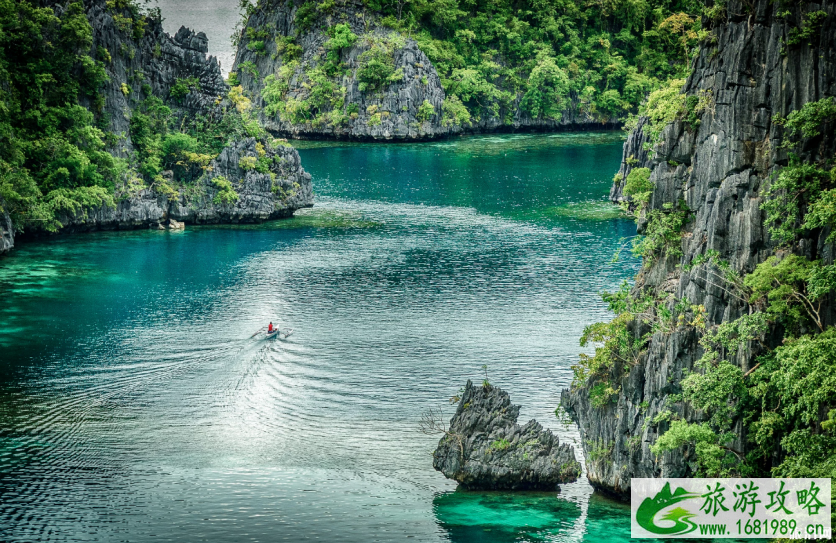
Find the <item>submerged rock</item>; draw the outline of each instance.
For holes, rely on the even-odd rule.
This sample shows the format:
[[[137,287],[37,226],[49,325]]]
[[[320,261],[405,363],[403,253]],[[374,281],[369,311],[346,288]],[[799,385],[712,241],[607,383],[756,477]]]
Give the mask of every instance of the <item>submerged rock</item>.
[[[558,438],[533,419],[521,427],[517,423],[520,407],[511,404],[509,394],[495,386],[475,386],[469,380],[448,429],[434,453],[433,468],[470,489],[515,490],[555,490],[559,484],[575,481],[581,473],[581,467],[575,458],[573,447],[559,444]]]

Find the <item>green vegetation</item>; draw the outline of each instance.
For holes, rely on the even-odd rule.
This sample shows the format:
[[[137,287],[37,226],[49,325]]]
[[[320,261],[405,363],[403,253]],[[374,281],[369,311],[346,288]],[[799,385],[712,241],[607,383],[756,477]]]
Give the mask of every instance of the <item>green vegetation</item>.
[[[511,447],[511,443],[506,438],[502,438],[493,442],[489,447],[489,451],[505,451]]]
[[[766,308],[708,330],[700,341],[706,350],[704,355],[696,365],[699,372],[692,373],[682,382],[683,398],[708,416],[701,424],[675,420],[651,449],[656,454],[688,444],[694,444],[701,473],[710,476],[743,475],[801,476],[800,472],[832,477],[836,437],[821,416],[836,402],[836,384],[832,377],[832,363],[836,358],[836,328],[823,330],[811,304],[824,292],[831,292],[836,286],[836,280],[824,281],[810,270],[823,268],[800,257],[790,257],[779,263],[770,258],[744,281],[752,287],[752,299],[755,307]],[[765,346],[767,332],[780,322],[790,323],[780,346],[759,356],[755,365],[745,372],[732,361],[738,351],[754,343]],[[746,452],[735,450],[731,444],[734,440],[733,424],[741,419],[749,431],[751,446]],[[796,282],[773,295],[767,286],[779,284],[775,277]],[[773,465],[776,454],[784,461]]]
[[[654,455],[693,446],[699,476],[733,476],[836,477],[836,381],[833,377],[833,362],[836,358],[836,327],[826,325],[825,306],[836,291],[836,266],[785,251],[764,261],[747,275],[738,274],[714,251],[707,251],[682,268],[689,273],[699,267],[708,284],[749,305],[750,311],[736,319],[707,327],[704,307],[689,304],[687,300],[658,300],[642,291],[631,292],[625,284],[619,292],[603,296],[617,316],[612,322],[592,325],[583,334],[582,345],[594,344],[595,355],[583,355],[575,369],[575,386],[587,386],[593,407],[606,407],[619,390],[621,380],[642,354],[651,333],[667,334],[681,326],[690,326],[698,334],[703,354],[680,383],[682,393],[669,395],[670,402],[685,402],[702,417],[691,423],[666,410],[644,424],[662,425],[660,438],[650,447]],[[763,206],[770,236],[789,249],[803,237],[825,237],[824,243],[833,244],[836,221],[836,170],[832,157],[807,162],[791,153],[789,163],[767,184]],[[645,221],[644,236],[634,241],[634,251],[647,260],[663,254],[680,254],[680,236],[689,212],[682,205],[647,211],[646,204],[653,189],[648,171],[627,160],[631,168],[623,192],[639,205],[632,212]],[[644,110],[652,113],[645,130],[655,139],[667,123],[678,118],[693,126],[699,119],[694,112],[712,105],[708,94],[685,98],[676,91],[675,85],[653,92]],[[784,147],[795,150],[803,138],[820,138],[836,118],[836,101],[828,98],[808,104],[784,118],[777,116],[773,121],[786,128]],[[747,431],[746,450],[736,450],[738,423]],[[751,367],[740,367],[740,354],[755,353]]]
[[[714,98],[710,89],[701,91],[697,96],[687,96],[681,92],[686,80],[673,78],[667,81],[659,88],[650,93],[646,101],[637,107],[637,114],[630,114],[625,124],[625,129],[630,130],[636,127],[639,117],[643,117],[647,120],[643,126],[643,132],[647,135],[649,140],[646,144],[646,150],[650,151],[654,144],[658,142],[665,127],[670,123],[676,120],[682,120],[690,129],[695,130],[700,124],[703,113],[714,109]]]
[[[783,42],[784,46],[782,52],[786,53],[786,46],[792,46],[799,45],[805,42],[809,44],[816,38],[827,16],[827,12],[819,10],[805,14],[801,23],[798,28],[791,28],[788,33],[786,40]]]
[[[322,53],[304,71],[320,68],[337,88],[347,68],[339,62],[341,50],[359,43],[363,48],[356,74],[362,92],[378,92],[404,77],[394,64],[393,51],[403,46],[405,36],[415,39],[438,72],[447,97],[447,110],[442,113],[442,123],[465,126],[490,116],[511,124],[515,106],[533,118],[560,121],[567,110],[606,122],[622,122],[635,112],[650,91],[669,87],[668,81],[674,78],[677,96],[696,46],[707,34],[699,22],[702,13],[715,17],[721,14],[716,5],[708,9],[693,0],[658,1],[652,0],[613,2],[608,4],[544,3],[539,0],[478,0],[463,2],[456,0],[363,0],[366,10],[357,16],[365,24],[365,32],[358,37],[341,19],[340,7],[333,1],[308,0],[297,6],[295,23],[300,32],[307,32],[319,25],[329,36]],[[287,89],[271,88],[271,114],[278,115],[289,108],[307,113],[286,118],[295,122],[328,122],[329,113],[347,106],[335,102],[327,112],[305,104],[279,106]],[[299,36],[277,37],[275,56],[281,56],[283,64],[299,59],[298,51],[287,49]],[[247,29],[248,48],[261,52],[261,30]],[[246,19],[255,9],[247,0],[242,0],[242,13]],[[259,78],[255,66],[243,63],[240,70]],[[371,21],[393,30],[388,34],[373,31]],[[287,75],[267,74],[272,83],[287,79]]]
[[[235,191],[230,181],[226,178],[222,176],[219,176],[212,179],[212,183],[218,190],[218,191],[213,200],[214,203],[219,204],[231,204],[235,202],[239,199],[239,195]]]
[[[528,88],[522,98],[521,107],[533,117],[557,120],[561,119],[564,111],[569,105],[569,99],[570,81],[564,70],[557,66],[554,59],[546,53],[541,53],[539,62],[532,70],[529,77]]]
[[[201,177],[208,169],[210,163],[230,141],[247,137],[254,137],[266,142],[266,132],[259,124],[251,110],[251,102],[244,96],[240,87],[233,87],[227,97],[229,105],[220,117],[199,114],[179,122],[170,108],[159,98],[151,96],[136,106],[130,121],[130,135],[136,151],[131,163],[142,178],[148,181],[153,188],[174,198],[178,197],[178,192],[161,173],[166,170],[173,171],[175,185],[189,184]],[[220,197],[224,203],[230,203],[233,194],[226,192]],[[227,185],[222,180],[221,185],[213,181],[223,193]],[[259,171],[266,173],[269,169],[259,163]],[[251,157],[255,167],[258,159]],[[246,169],[246,159],[240,166]]]
[[[562,217],[583,220],[595,220],[599,221],[617,219],[622,219],[627,217],[620,207],[607,201],[589,201],[585,202],[572,203],[561,206],[552,207],[545,210],[545,214],[549,216]]]
[[[106,67],[114,61],[109,51],[100,46],[93,49],[93,32],[81,2],[70,2],[59,18],[50,8],[40,8],[36,2],[0,0],[0,187],[0,203],[11,216],[16,230],[58,230],[67,218],[99,206],[114,206],[117,200],[149,187],[174,199],[180,189],[202,177],[213,159],[231,140],[249,136],[268,141],[240,88],[233,88],[228,97],[217,101],[219,108],[210,115],[183,116],[174,109],[188,94],[201,91],[198,77],[177,78],[167,97],[156,97],[144,73],[130,70],[127,81],[110,83]],[[136,41],[144,37],[148,24],[160,24],[159,11],[155,9],[145,15],[132,0],[108,0],[107,7],[121,36],[120,54],[130,59],[142,48]],[[111,119],[105,112],[105,85],[111,83],[122,92],[129,107],[124,113],[129,119],[129,134],[110,134]],[[219,184],[221,201],[232,202],[238,196],[225,183]],[[132,143],[125,158],[116,158],[112,152],[123,148],[126,135]],[[270,169],[261,160],[258,165],[259,171]],[[150,54],[160,55],[158,44]],[[169,169],[174,176],[163,175]]]
[[[328,61],[333,66],[332,71],[338,71],[340,67],[340,53],[345,49],[351,46],[356,42],[358,38],[352,31],[349,25],[342,23],[334,26],[329,29],[329,39],[326,43],[325,46],[328,51]]]
[[[240,72],[246,73],[252,76],[253,78],[258,79],[260,76],[259,71],[256,66],[254,62],[250,61],[245,61],[240,64],[239,67]]]
[[[770,183],[765,192],[766,201],[761,205],[767,216],[766,220],[771,236],[782,244],[788,244],[801,235],[819,228],[833,228],[836,222],[836,157],[824,158],[815,163],[804,161],[791,152],[789,162]],[[826,126],[831,126],[836,119],[836,99],[829,97],[818,101],[805,104],[802,108],[789,114],[786,118],[776,114],[772,121],[784,127],[787,136],[781,147],[794,149],[802,138],[819,138]],[[832,242],[835,236],[832,232],[826,241]]]
[[[704,266],[710,280],[730,294],[749,303],[750,313],[702,331],[701,344],[705,353],[682,383],[682,399],[705,415],[700,423],[673,420],[651,450],[657,454],[693,445],[700,474],[712,476],[836,477],[836,409],[836,381],[832,367],[836,356],[836,327],[827,326],[823,309],[836,290],[836,266],[784,251],[780,256],[772,256],[745,277],[732,273],[728,264],[718,260],[715,252],[694,261],[692,266]],[[816,228],[833,227],[833,171],[826,159],[813,164],[794,156],[767,188],[764,208],[771,235],[780,243],[792,248],[802,237],[817,236]],[[807,105],[776,122],[787,127],[785,146],[793,149],[801,138],[817,138],[824,132],[824,124],[834,121],[836,110],[832,97]],[[735,425],[741,422],[748,435],[746,450],[735,450]],[[740,368],[737,356],[743,350],[758,354],[749,368]],[[833,244],[832,235],[824,241]]]
[[[393,55],[395,50],[404,46],[404,40],[396,35],[382,37],[368,35],[363,38],[368,48],[360,55],[357,76],[360,91],[369,91],[380,90],[392,83],[403,80],[403,71],[395,69]]]
[[[817,101],[804,104],[800,110],[793,111],[785,119],[779,114],[772,119],[775,124],[786,127],[789,138],[785,144],[792,146],[794,138],[800,137],[809,138],[820,136],[822,124],[836,120],[836,100],[832,96]]]
[[[681,245],[682,231],[689,218],[689,211],[684,201],[680,201],[678,206],[669,203],[663,204],[663,210],[652,210],[647,213],[647,221],[643,231],[643,235],[633,239],[632,250],[633,254],[643,258],[646,268],[656,259],[664,255],[677,257],[682,255]]]
[[[451,95],[446,98],[442,104],[442,126],[458,125],[462,125],[466,126],[471,124],[471,116],[469,111],[457,96]]]
[[[437,114],[434,107],[426,98],[418,109],[417,115],[417,119],[421,122],[425,122],[429,120]]]
[[[587,460],[591,462],[606,461],[612,461],[613,443],[606,444],[602,441],[597,442],[591,441],[586,441],[587,449]]]
[[[34,227],[55,231],[59,226],[58,217],[66,213],[74,213],[90,205],[114,205],[113,188],[125,174],[128,165],[107,152],[103,118],[79,105],[79,100],[85,98],[98,105],[93,110],[101,111],[100,89],[108,80],[102,60],[94,60],[89,54],[92,43],[92,30],[85,16],[81,2],[69,3],[60,18],[52,10],[24,0],[0,0],[0,194],[17,230]]]
[[[477,0],[469,2],[442,0],[417,0],[406,2],[367,0],[369,8],[382,11],[384,25],[414,37],[438,71],[447,94],[459,97],[472,116],[479,119],[508,107],[514,97],[522,96],[521,108],[534,118],[560,119],[564,109],[570,107],[604,121],[623,119],[638,106],[647,93],[671,77],[685,75],[691,55],[700,38],[700,4],[687,2],[618,2],[607,4],[547,3],[531,0],[521,2]]]
[[[175,83],[170,90],[170,98],[179,101],[194,90],[200,90],[200,85],[198,77],[189,77],[187,78],[177,78]]]
[[[609,322],[601,322],[590,325],[585,328],[580,340],[581,347],[594,347],[594,354],[580,353],[578,365],[571,366],[574,374],[573,387],[590,385],[590,398],[593,406],[599,408],[607,405],[621,389],[613,384],[620,376],[629,372],[639,361],[650,339],[650,333],[641,334],[637,337],[635,330],[642,320],[652,316],[653,298],[643,295],[636,297],[632,296],[626,281],[618,292],[602,294],[609,307],[617,316]]]
[[[646,205],[649,201],[655,185],[649,180],[651,172],[649,168],[633,168],[628,175],[623,190],[623,196],[631,198],[632,202],[642,206]]]

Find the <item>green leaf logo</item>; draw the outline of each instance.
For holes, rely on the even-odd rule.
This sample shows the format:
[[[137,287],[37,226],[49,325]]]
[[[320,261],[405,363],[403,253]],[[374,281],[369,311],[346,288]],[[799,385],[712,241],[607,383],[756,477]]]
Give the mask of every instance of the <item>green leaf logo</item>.
[[[678,488],[672,493],[670,487],[670,483],[666,483],[664,487],[652,498],[645,498],[639,507],[636,514],[636,521],[644,529],[652,533],[662,535],[680,535],[689,533],[697,529],[697,525],[689,520],[697,515],[681,507],[674,508],[658,520],[673,521],[673,526],[660,527],[655,524],[655,518],[658,513],[670,506],[684,500],[701,497],[699,493],[691,493],[682,488]]]

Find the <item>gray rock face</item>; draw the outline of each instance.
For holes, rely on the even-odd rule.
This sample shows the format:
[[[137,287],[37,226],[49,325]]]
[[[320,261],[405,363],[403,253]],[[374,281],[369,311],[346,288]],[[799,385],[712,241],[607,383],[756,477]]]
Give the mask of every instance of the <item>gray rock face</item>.
[[[264,150],[268,159],[274,159],[267,174],[241,167],[240,159],[246,156],[259,158],[255,140],[250,138],[229,144],[210,164],[205,174],[193,184],[188,185],[173,199],[150,188],[126,194],[117,189],[115,207],[101,206],[58,217],[65,232],[111,229],[131,229],[169,226],[179,229],[181,223],[242,223],[289,217],[295,210],[314,205],[311,177],[302,167],[298,152],[288,145]],[[93,29],[92,55],[104,62],[109,79],[102,93],[105,99],[100,112],[110,120],[110,130],[121,137],[117,147],[110,152],[126,158],[133,150],[128,127],[132,112],[141,101],[150,96],[162,98],[178,116],[223,114],[218,103],[229,91],[215,57],[207,57],[208,41],[205,34],[182,27],[173,37],[163,32],[160,20],[148,16],[144,20],[146,27],[140,39],[134,37],[129,26],[119,26],[113,15],[130,16],[130,12],[107,7],[105,0],[89,0],[84,3],[87,17]],[[13,248],[13,228],[8,214],[4,210],[0,215],[0,254]],[[196,78],[200,84],[179,101],[169,101],[171,88],[177,79]],[[224,176],[238,195],[238,200],[231,203],[214,202],[219,189],[212,180]],[[51,2],[53,9],[60,13],[62,4]],[[82,104],[95,111],[98,106],[91,103]]]
[[[696,130],[678,121],[668,125],[652,157],[640,149],[646,140],[641,123],[625,142],[621,173],[629,173],[628,157],[639,160],[633,167],[649,167],[656,187],[649,206],[654,210],[683,198],[694,215],[682,238],[683,257],[661,259],[639,273],[635,285],[705,305],[707,326],[738,318],[749,310],[748,305],[716,284],[704,264],[685,272],[680,266],[713,249],[737,271],[746,274],[777,251],[764,224],[762,189],[770,176],[787,163],[787,151],[779,147],[784,138],[783,128],[772,123],[773,114],[785,115],[808,102],[836,95],[836,24],[832,24],[836,9],[832,3],[794,5],[791,17],[776,17],[777,5],[766,0],[756,0],[751,11],[738,1],[728,3],[729,14],[751,13],[751,17],[732,16],[712,30],[717,42],[702,47],[684,90],[691,97],[710,91],[714,102],[703,114]],[[685,477],[694,475],[693,450],[670,452],[656,458],[648,448],[668,427],[668,422],[653,423],[655,416],[666,409],[690,422],[702,420],[689,406],[670,400],[670,395],[681,393],[680,381],[702,354],[694,327],[680,326],[671,333],[653,335],[646,355],[625,375],[618,370],[609,377],[622,388],[615,401],[600,409],[591,406],[588,388],[563,391],[562,404],[579,424],[590,482],[596,487],[628,498],[631,477]],[[821,9],[829,14],[819,33],[806,43],[788,47],[782,55],[782,37],[801,20],[800,14]],[[824,130],[825,137],[803,141],[800,147],[802,158],[829,157],[836,151],[831,126]],[[824,243],[827,231],[800,241],[793,251],[832,263],[831,248]],[[745,372],[757,363],[752,348],[740,350],[735,361]],[[733,448],[746,452],[748,437],[745,428],[738,424]],[[832,302],[821,309],[827,324],[836,322]],[[613,187],[612,200],[620,200],[623,183]]]
[[[345,87],[344,107],[353,104],[357,106],[356,116],[341,124],[308,122],[299,124],[283,121],[277,116],[265,116],[263,120],[268,129],[285,136],[297,138],[343,138],[383,140],[396,139],[427,139],[464,133],[487,132],[503,129],[555,130],[571,128],[601,129],[606,126],[573,108],[565,112],[561,120],[532,119],[518,108],[522,96],[517,97],[510,111],[501,110],[497,116],[486,115],[468,126],[442,122],[442,106],[446,96],[436,69],[414,40],[400,36],[403,45],[395,49],[393,55],[395,69],[403,72],[403,79],[378,90],[361,91],[357,74],[362,53],[370,49],[363,39],[342,51],[340,60],[348,66],[347,75],[337,84]],[[312,30],[301,30],[295,17],[303,0],[274,0],[260,3],[242,31],[233,69],[242,85],[255,99],[256,103],[263,106],[261,95],[264,77],[278,73],[284,62],[282,53],[278,52],[277,43],[289,36],[296,36],[296,44],[302,47],[301,59],[291,79],[285,98],[304,99],[310,96],[311,86],[304,72],[306,68],[322,64],[328,35],[321,29],[341,23],[348,24],[356,35],[399,36],[394,32],[378,25],[376,14],[370,11],[358,0],[348,0],[338,4],[333,15],[320,15]],[[428,119],[419,119],[419,108],[425,100],[432,104],[435,114]],[[256,41],[265,43],[264,52],[251,50],[249,46]],[[252,63],[257,69],[257,75],[240,67],[245,63]],[[267,38],[247,36],[251,32],[267,32]]]
[[[242,168],[240,162],[242,157],[258,157],[255,139],[251,138],[229,145],[209,166],[208,173],[173,200],[167,196],[147,189],[119,201],[114,208],[105,206],[87,210],[61,219],[65,231],[75,231],[109,229],[132,229],[164,225],[171,221],[192,224],[233,223],[251,223],[291,216],[295,210],[313,205],[311,177],[302,167],[298,152],[291,146],[265,150],[267,158],[275,159],[273,168],[267,173]],[[232,203],[214,202],[220,189],[212,182],[221,176],[229,180],[239,199]]]
[[[0,255],[12,249],[14,244],[14,231],[10,216],[8,214],[5,209],[4,204],[2,199],[0,199]]]
[[[559,444],[557,437],[533,420],[522,426],[517,424],[520,407],[511,404],[509,395],[496,386],[475,386],[468,381],[455,414],[451,420],[448,432],[440,441],[433,457],[434,468],[469,489],[554,490],[559,484],[575,481],[581,472],[581,465],[576,461],[573,447]]]
[[[91,0],[85,3],[86,15],[93,29],[93,57],[103,61],[110,80],[102,92],[105,99],[103,112],[109,118],[111,132],[126,137],[115,151],[123,156],[132,150],[129,129],[130,113],[140,101],[151,95],[168,100],[171,88],[179,78],[198,78],[199,86],[176,103],[169,103],[177,114],[186,115],[214,110],[216,100],[227,95],[228,87],[224,81],[216,57],[206,57],[208,42],[205,34],[182,27],[173,37],[163,31],[161,20],[145,17],[145,30],[141,39],[134,39],[130,28],[118,26],[112,17],[119,12],[108,8],[104,0]],[[102,50],[106,50],[110,58],[109,62],[98,53]],[[92,103],[85,103],[92,109],[96,109]],[[121,16],[131,16],[127,10]]]

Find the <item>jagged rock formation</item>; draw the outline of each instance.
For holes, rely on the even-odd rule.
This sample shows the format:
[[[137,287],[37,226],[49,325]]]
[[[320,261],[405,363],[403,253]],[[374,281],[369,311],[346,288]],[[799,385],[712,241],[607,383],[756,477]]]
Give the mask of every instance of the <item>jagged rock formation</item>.
[[[145,189],[119,202],[115,208],[106,206],[82,211],[61,220],[65,230],[72,231],[158,227],[180,222],[195,224],[230,223],[248,223],[288,217],[297,209],[311,206],[313,201],[311,177],[302,167],[298,152],[290,146],[265,150],[266,156],[278,164],[270,172],[264,173],[241,167],[241,157],[258,157],[255,139],[251,138],[231,144],[211,163],[207,173],[189,191],[183,191],[173,199],[152,190]],[[230,180],[238,198],[235,202],[225,203],[215,200],[220,190],[212,181],[220,177]]]
[[[284,136],[297,138],[424,139],[467,133],[522,129],[535,130],[555,130],[571,128],[600,129],[606,127],[585,113],[578,113],[574,106],[565,112],[561,120],[533,119],[518,108],[522,96],[516,96],[510,112],[502,108],[496,116],[487,115],[466,126],[443,118],[442,106],[446,98],[438,73],[424,52],[419,49],[415,41],[379,25],[377,16],[359,0],[349,0],[339,3],[336,15],[318,15],[312,26],[303,28],[297,19],[297,12],[304,0],[273,0],[260,3],[242,31],[233,70],[244,88],[261,107],[265,105],[262,96],[265,77],[277,74],[287,61],[285,38],[294,36],[296,45],[301,46],[301,57],[287,82],[288,88],[283,99],[303,100],[311,96],[312,85],[304,70],[324,63],[328,36],[323,29],[339,23],[349,24],[353,33],[361,37],[355,44],[340,51],[340,61],[347,65],[347,72],[335,85],[345,87],[345,98],[336,111],[344,116],[337,122],[310,119],[305,122],[293,122],[276,115],[265,115],[262,120],[268,129]],[[376,90],[363,90],[358,75],[362,54],[370,49],[369,41],[376,39],[389,40],[394,44],[392,54],[395,70],[404,74],[401,79]],[[426,100],[433,108],[433,114],[426,119],[418,110]],[[242,65],[255,66],[255,74],[250,68],[242,69]]]
[[[716,250],[737,272],[748,273],[776,252],[776,243],[771,240],[760,208],[765,181],[779,168],[787,164],[788,152],[780,147],[785,131],[771,120],[775,114],[786,115],[806,103],[836,94],[836,24],[832,24],[836,10],[832,2],[795,4],[787,15],[778,15],[784,8],[767,0],[758,0],[749,4],[735,0],[727,5],[728,18],[713,29],[711,38],[702,46],[684,90],[690,97],[711,92],[712,100],[696,128],[678,120],[667,126],[652,155],[642,151],[646,137],[640,124],[625,144],[621,171],[623,180],[632,167],[649,167],[655,187],[649,209],[661,209],[664,204],[684,200],[693,214],[681,240],[683,256],[659,259],[638,274],[635,289],[651,287],[656,293],[670,293],[705,307],[706,324],[710,326],[734,319],[749,311],[748,304],[717,284],[701,264],[687,271],[681,268],[709,250]],[[645,353],[627,375],[618,367],[611,377],[620,389],[615,401],[601,408],[592,407],[588,387],[563,392],[562,404],[579,424],[590,482],[596,487],[629,498],[630,477],[684,477],[694,475],[693,450],[653,455],[648,448],[668,427],[666,420],[653,421],[664,409],[689,422],[699,421],[703,415],[669,397],[682,391],[679,383],[702,353],[694,327],[681,326],[669,333],[655,332]],[[816,10],[826,11],[827,18],[815,35],[795,45],[785,45],[787,33],[802,22],[802,14]],[[814,238],[802,239],[793,250],[812,259],[819,258],[830,264],[834,256],[824,241],[829,232],[825,230]],[[833,140],[813,139],[800,146],[803,159],[834,155]],[[744,373],[755,365],[753,346],[739,351],[735,360]],[[738,423],[733,449],[746,451],[748,437],[745,428]],[[836,321],[832,303],[821,309],[827,325]],[[612,200],[622,199],[623,182],[613,188]],[[638,336],[650,329],[634,330]]]
[[[12,249],[14,242],[13,234],[14,235],[11,219],[5,210],[2,199],[0,199],[0,255]]]
[[[119,138],[110,153],[127,158],[134,150],[130,132],[131,114],[141,101],[151,96],[163,99],[178,118],[201,114],[212,116],[223,116],[224,99],[229,91],[215,57],[207,57],[208,41],[205,34],[183,27],[173,36],[163,32],[161,18],[142,15],[143,30],[137,39],[129,8],[108,7],[105,0],[84,1],[85,14],[93,30],[92,56],[104,61],[108,79],[97,100],[84,99],[81,104],[95,112],[109,123],[109,130]],[[263,149],[272,165],[267,173],[241,167],[239,161],[243,156],[258,157],[255,139],[232,142],[209,165],[205,174],[172,199],[152,188],[133,190],[127,187],[116,187],[117,206],[85,209],[58,217],[64,231],[158,227],[180,221],[190,223],[253,222],[291,216],[294,210],[313,205],[313,194],[310,175],[304,171],[297,151],[288,145]],[[0,254],[14,246],[14,228],[0,201]],[[239,198],[234,203],[219,203],[214,200],[219,190],[212,181],[221,176],[230,181]],[[197,79],[186,95],[172,100],[171,91],[178,79]],[[55,1],[52,7],[59,16],[66,7]]]
[[[161,19],[145,17],[146,27],[141,38],[137,39],[129,32],[120,28],[114,19],[118,11],[108,8],[104,0],[85,2],[86,15],[93,29],[93,51],[98,58],[99,47],[108,53],[111,61],[104,63],[110,80],[102,92],[104,99],[103,112],[110,121],[110,131],[126,138],[118,150],[124,154],[132,149],[129,129],[130,113],[142,99],[151,95],[167,100],[177,79],[197,78],[200,84],[176,103],[168,102],[180,115],[211,110],[219,98],[227,95],[229,89],[223,79],[217,59],[212,56],[207,57],[208,41],[204,33],[182,27],[173,37],[163,31]],[[84,104],[94,109],[93,104]]]
[[[576,460],[572,446],[559,443],[557,437],[533,420],[522,426],[517,424],[520,407],[511,404],[509,394],[494,386],[475,386],[468,381],[446,434],[441,440],[433,456],[434,468],[469,489],[554,490],[559,484],[575,481],[581,472],[581,466]]]

